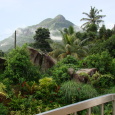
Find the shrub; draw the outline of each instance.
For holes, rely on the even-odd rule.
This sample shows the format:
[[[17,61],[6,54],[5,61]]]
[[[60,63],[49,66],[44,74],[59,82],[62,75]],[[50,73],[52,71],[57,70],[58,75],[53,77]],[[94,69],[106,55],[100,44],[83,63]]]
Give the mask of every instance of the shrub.
[[[39,80],[39,85],[40,89],[44,88],[45,89],[50,89],[50,90],[54,89],[55,86],[56,88],[56,84],[54,80],[53,79],[53,78],[46,77]]]
[[[91,85],[85,84],[81,84],[74,81],[66,81],[68,82],[64,82],[61,86],[60,91],[61,94],[64,98],[64,102],[67,103],[72,103],[80,101],[91,98],[97,96],[98,93],[97,92]]]
[[[87,84],[83,84],[81,90],[79,92],[80,95],[79,98],[80,101],[91,98],[96,97],[98,94],[94,87],[90,86],[92,85]]]
[[[110,88],[107,93],[115,93],[115,86],[114,86]]]
[[[95,54],[87,56],[84,60],[81,61],[81,65],[82,63],[81,67],[83,67],[87,68],[85,67],[90,68],[97,68],[98,69],[100,73],[104,74],[113,72],[112,63],[113,58],[112,58],[108,52],[105,51],[100,54],[97,54],[93,55]]]
[[[35,91],[39,90],[38,89],[38,86],[36,82],[34,81],[26,81],[28,82],[24,82],[22,85],[21,90],[24,94],[30,94],[31,95],[35,93]]]
[[[52,78],[56,81],[56,83],[60,84],[66,81],[70,80],[70,77],[67,72],[68,68],[68,66],[64,65],[62,65],[58,67],[58,65],[56,66],[50,70],[51,72],[51,74],[50,74]]]
[[[59,63],[64,64],[72,64],[77,65],[78,63],[77,59],[75,57],[68,55],[66,55],[68,56],[59,62]]]
[[[21,48],[22,47],[17,47],[17,48],[12,50],[8,55],[7,59],[6,63],[7,61],[7,64],[4,74],[5,77],[10,78],[10,80],[12,80],[14,84],[18,83],[22,83],[24,81],[29,81],[39,79],[39,73],[37,69],[31,62],[29,56],[29,51],[28,53],[27,48],[28,47],[24,46]]]
[[[1,102],[0,104],[0,115],[7,115],[8,114],[8,110],[6,106],[4,106]]]
[[[103,74],[105,75],[101,75],[101,76],[98,80],[97,84],[99,87],[106,88],[114,86],[115,82],[115,80],[111,74]]]
[[[80,90],[82,86],[80,85],[82,84],[78,84],[74,81],[68,81],[66,82],[65,82],[61,85],[60,92],[64,98],[64,102],[67,103],[74,103],[76,101],[80,101],[78,100],[79,92],[78,91]]]
[[[54,101],[54,98],[56,98],[55,95],[56,97],[56,92],[55,92],[57,88],[57,84],[56,83],[53,79],[54,78],[43,77],[45,78],[40,79],[39,82],[39,87],[35,94],[35,96],[37,99],[41,99],[44,101],[42,102],[49,103],[49,101]]]
[[[71,79],[71,78],[68,73],[67,70],[68,72],[68,68],[73,67],[71,68],[77,69],[78,62],[75,58],[71,56],[67,56],[67,57],[60,61],[48,71],[48,75],[52,77],[56,82],[58,84],[60,84]]]
[[[103,75],[98,72],[95,73],[95,75],[94,73],[92,77],[89,77],[90,84],[94,86],[97,90],[98,92],[103,93],[110,87],[113,87],[115,83],[115,79],[114,79],[113,75],[109,74],[103,74]]]
[[[21,94],[17,94],[19,95],[17,96],[14,95],[11,99],[10,103],[9,104],[9,109],[16,114],[16,112],[17,110],[20,114],[20,112],[24,114],[24,115],[28,114],[28,111],[30,115],[32,115],[38,112],[38,109],[39,101],[36,100],[32,97],[34,96],[29,96],[26,98],[22,97]]]
[[[97,42],[96,41],[96,45],[95,45],[90,49],[90,53],[93,54],[102,53],[104,51],[108,51],[111,56],[114,57],[115,57],[115,47],[114,49],[115,45],[115,35],[112,35],[110,38],[104,41],[100,40]]]
[[[4,92],[6,88],[6,86],[2,83],[0,81],[0,92]]]
[[[6,90],[6,86],[2,83],[0,81],[0,100],[2,100],[2,97],[6,97],[7,95],[5,91]]]

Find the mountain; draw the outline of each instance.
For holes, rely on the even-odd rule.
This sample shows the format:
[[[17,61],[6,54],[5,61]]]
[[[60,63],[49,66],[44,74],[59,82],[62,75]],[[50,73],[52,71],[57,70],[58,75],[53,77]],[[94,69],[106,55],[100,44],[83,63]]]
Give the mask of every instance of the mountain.
[[[48,18],[44,20],[38,24],[26,27],[27,28],[19,28],[16,30],[16,34],[17,44],[18,46],[22,46],[25,43],[33,43],[34,41],[33,36],[35,35],[35,31],[40,27],[47,28],[49,29],[51,38],[55,40],[60,40],[61,38],[61,36],[59,30],[62,30],[64,28],[68,28],[70,26],[74,26],[77,32],[78,30],[79,32],[80,28],[71,22],[65,19],[65,17],[61,15],[59,15],[57,16],[56,17],[52,19],[53,18]],[[7,38],[2,41],[0,41],[0,50],[4,51],[4,52],[14,47],[14,36],[16,35],[12,34],[11,36]]]

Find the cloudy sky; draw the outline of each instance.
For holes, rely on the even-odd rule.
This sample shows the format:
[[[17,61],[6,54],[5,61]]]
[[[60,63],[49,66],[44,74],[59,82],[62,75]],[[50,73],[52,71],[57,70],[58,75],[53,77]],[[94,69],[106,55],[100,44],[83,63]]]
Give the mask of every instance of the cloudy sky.
[[[71,21],[72,22],[76,25],[80,26],[85,22],[80,22],[80,19],[86,16],[81,13],[85,12],[89,12],[91,6],[95,7],[100,10],[101,9],[104,11],[101,13],[100,14],[106,15],[106,17],[102,19],[106,22],[103,24],[105,24],[107,28],[112,28],[115,23],[115,0],[0,0],[0,40],[2,40],[8,36],[10,36],[15,30],[16,29],[20,27],[24,27],[34,25],[39,23],[43,20],[47,18],[53,18],[59,14],[63,15],[66,19]]]

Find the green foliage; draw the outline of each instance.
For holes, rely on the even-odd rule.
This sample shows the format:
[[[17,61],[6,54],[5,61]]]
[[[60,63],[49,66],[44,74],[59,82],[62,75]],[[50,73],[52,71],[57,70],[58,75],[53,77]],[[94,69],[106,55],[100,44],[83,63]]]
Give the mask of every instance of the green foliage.
[[[15,114],[16,112],[14,111],[18,111],[20,114],[20,112],[25,115],[28,113],[31,115],[36,114],[34,113],[38,113],[38,109],[39,101],[38,101],[34,99],[33,98],[32,96],[28,96],[28,98],[25,98],[21,97],[21,94],[18,94],[17,98],[16,96],[14,96],[11,98],[11,102],[9,103],[9,107],[12,111],[13,113],[13,110]]]
[[[112,58],[108,52],[105,51],[100,54],[96,54],[90,55],[83,59],[81,62],[82,65],[81,66],[85,68],[87,67],[88,68],[97,68],[98,69],[100,73],[105,74],[105,73],[109,73],[113,74],[110,72],[113,72],[112,63],[113,58]]]
[[[83,40],[76,38],[76,32],[75,34],[74,29],[71,25],[70,27],[65,29],[62,31],[60,31],[62,36],[62,42],[55,43],[54,42],[51,46],[53,50],[53,51],[48,54],[52,56],[56,59],[59,60],[60,60],[66,57],[68,56],[66,55],[70,55],[75,57],[76,59],[80,59],[86,56],[88,51],[88,46],[85,46],[85,44],[86,40]]]
[[[87,38],[88,36],[87,37],[87,32],[82,32],[84,33],[78,32],[76,33],[76,37],[82,40]]]
[[[106,103],[104,107],[104,115],[112,115],[112,111],[113,107],[112,106],[112,102],[108,102],[110,103]]]
[[[51,71],[51,74],[50,74],[52,78],[57,82],[55,83],[61,84],[63,82],[71,79],[67,72],[68,68],[68,66],[67,65],[63,65],[61,66],[57,66],[53,67],[50,71]]]
[[[21,91],[24,93],[30,94],[30,95],[34,94],[37,89],[38,91],[38,86],[36,82],[34,81],[26,81],[28,82],[23,82],[22,84]]]
[[[104,51],[108,51],[111,56],[114,57],[115,57],[115,35],[112,35],[110,38],[104,41],[100,40],[96,42],[94,46],[90,49],[90,53],[92,54],[101,53]]]
[[[97,25],[95,24],[91,24],[87,25],[87,32],[95,32],[93,33],[97,32]]]
[[[95,32],[90,31],[87,33],[87,37],[91,40],[98,38],[97,37],[97,33]]]
[[[82,18],[81,21],[88,21],[81,26],[87,29],[88,25],[92,24],[96,24],[98,26],[100,25],[98,24],[104,21],[102,20],[101,19],[106,16],[104,15],[99,15],[100,12],[102,12],[102,10],[99,10],[94,7],[91,6],[91,8],[89,12],[89,13],[82,12],[84,13],[82,14],[84,14],[88,17],[86,18]]]
[[[38,69],[34,66],[30,60],[29,53],[27,50],[27,47],[25,46],[21,47],[23,48],[17,47],[17,48],[12,50],[8,55],[7,59],[6,63],[7,62],[6,68],[4,74],[5,77],[10,78],[10,80],[12,80],[14,84],[19,83],[23,83],[21,82],[28,81],[38,79],[39,79],[39,74]]]
[[[106,93],[115,93],[115,85],[109,89]]]
[[[59,62],[59,63],[64,64],[70,64],[77,65],[78,64],[78,60],[74,57],[69,55],[66,55],[68,56]]]
[[[81,90],[82,85],[73,81],[69,81],[65,82],[61,85],[60,92],[63,97],[64,97],[64,102],[67,103],[72,103],[80,101],[79,100],[79,95],[78,97],[79,93],[80,88]]]
[[[80,95],[79,99],[80,101],[84,100],[98,96],[98,94],[94,87],[90,86],[92,85],[86,84],[82,84],[82,87],[80,91],[79,89],[79,95]]]
[[[83,76],[88,78],[89,76],[87,73],[83,72],[78,74],[81,76]]]
[[[111,38],[112,32],[110,29],[106,29],[105,25],[101,25],[103,26],[99,29],[99,38],[102,39],[108,39],[110,36]]]
[[[94,86],[94,87],[99,86],[97,84],[101,76],[102,75],[98,72],[97,72],[91,76],[89,76],[89,80],[90,84]]]
[[[75,81],[68,81],[66,82],[65,82],[61,85],[60,92],[64,98],[65,103],[72,103],[87,99],[97,96],[99,94],[97,92],[91,85],[85,84],[76,83]]]
[[[54,89],[55,86],[56,88],[56,84],[54,80],[52,79],[54,78],[45,77],[39,80],[39,85],[40,89],[51,89],[49,90]]]
[[[0,115],[7,115],[8,113],[8,108],[1,103],[0,104]]]
[[[46,40],[50,39],[50,33],[48,29],[44,28],[41,28],[41,27],[37,29],[36,32],[35,36],[34,37],[35,43],[33,45],[34,47],[40,49],[42,51],[48,51],[46,52],[52,51],[52,50],[49,44]]]
[[[111,56],[115,57],[115,35],[113,35],[107,40],[106,40],[102,46],[103,48],[103,50],[108,50],[108,51],[111,55]]]
[[[57,84],[56,83],[53,79],[54,78],[47,77],[45,77],[39,80],[39,85],[38,89],[35,94],[35,96],[37,99],[41,99],[42,100],[46,103],[48,104],[48,101],[46,100],[53,101],[55,100],[53,99],[57,97],[54,96],[56,96],[56,92],[55,92],[57,88]]]
[[[115,80],[113,76],[109,74],[104,74],[103,76],[102,74],[97,83],[98,88],[99,87],[106,88],[114,86],[115,82]]]
[[[106,91],[106,89],[107,91],[109,87],[113,87],[115,83],[115,78],[110,74],[103,74],[103,75],[98,72],[95,72],[97,73],[93,74],[93,76],[89,77],[89,81],[91,85],[92,85],[96,88],[99,93],[105,93]]]
[[[0,100],[3,100],[2,97],[7,97],[6,90],[6,86],[2,83],[0,81]]]
[[[50,69],[49,68],[48,75],[50,76],[55,80],[57,84],[60,84],[71,79],[71,78],[67,72],[68,70],[68,68],[73,67],[71,68],[77,69],[77,67],[78,61],[73,57],[68,55],[67,57],[60,61],[54,66]]]
[[[0,92],[4,92],[6,88],[6,86],[2,83],[0,81]]]

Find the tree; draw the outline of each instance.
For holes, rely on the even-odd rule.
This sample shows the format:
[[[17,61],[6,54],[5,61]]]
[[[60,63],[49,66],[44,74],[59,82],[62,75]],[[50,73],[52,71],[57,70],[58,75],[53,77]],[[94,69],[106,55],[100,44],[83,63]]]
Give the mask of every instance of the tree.
[[[62,42],[55,43],[54,42],[51,46],[53,50],[53,51],[49,53],[49,54],[55,58],[59,59],[59,60],[66,57],[67,55],[71,55],[77,58],[81,58],[87,55],[87,51],[88,47],[86,46],[84,46],[84,44],[86,40],[86,39],[81,41],[80,39],[76,38],[76,32],[75,34],[74,29],[71,25],[69,28],[64,29],[64,31],[60,31],[62,36]]]
[[[35,43],[33,45],[34,47],[40,49],[42,51],[47,52],[52,51],[52,50],[48,42],[46,41],[49,40],[50,40],[50,33],[48,29],[40,27],[41,28],[38,28],[34,37]]]
[[[84,14],[89,18],[82,18],[81,21],[88,21],[82,25],[83,28],[87,28],[88,25],[93,24],[97,25],[98,27],[99,23],[103,22],[103,20],[100,20],[104,17],[106,16],[104,15],[99,15],[100,12],[102,12],[102,10],[99,10],[94,7],[91,6],[91,8],[89,14],[84,12],[82,13]]]
[[[105,25],[101,25],[103,26],[99,29],[99,38],[101,39],[104,38],[102,39],[107,39],[112,36],[112,30],[108,29],[106,29]]]

